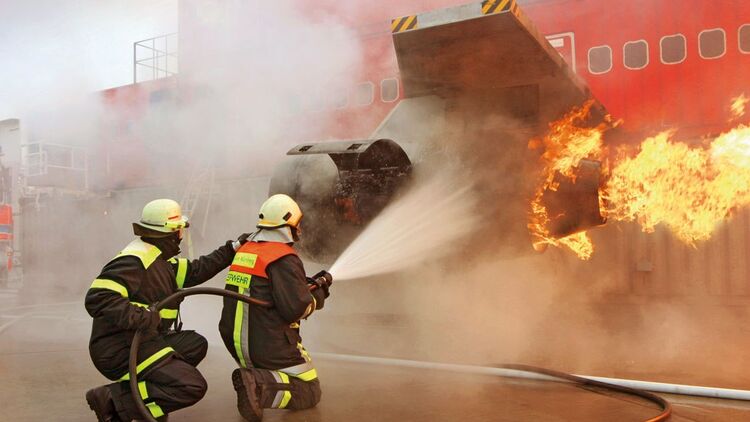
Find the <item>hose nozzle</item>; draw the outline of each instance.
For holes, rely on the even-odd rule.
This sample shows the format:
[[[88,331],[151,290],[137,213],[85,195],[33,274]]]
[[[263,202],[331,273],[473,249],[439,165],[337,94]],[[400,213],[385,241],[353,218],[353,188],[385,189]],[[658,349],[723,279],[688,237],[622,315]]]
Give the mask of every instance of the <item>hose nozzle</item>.
[[[326,271],[321,271],[312,277],[313,284],[319,288],[328,289],[331,285],[333,281],[332,275]]]

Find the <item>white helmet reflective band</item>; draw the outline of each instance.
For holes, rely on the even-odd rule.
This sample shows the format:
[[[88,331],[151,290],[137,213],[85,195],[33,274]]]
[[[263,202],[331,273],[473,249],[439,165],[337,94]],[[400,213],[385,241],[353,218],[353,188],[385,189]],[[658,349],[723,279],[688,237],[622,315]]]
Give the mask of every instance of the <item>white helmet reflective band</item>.
[[[176,201],[169,199],[158,199],[148,203],[144,206],[141,218],[136,224],[142,227],[161,232],[169,233],[178,231],[189,226],[188,218],[182,215],[181,207]]]

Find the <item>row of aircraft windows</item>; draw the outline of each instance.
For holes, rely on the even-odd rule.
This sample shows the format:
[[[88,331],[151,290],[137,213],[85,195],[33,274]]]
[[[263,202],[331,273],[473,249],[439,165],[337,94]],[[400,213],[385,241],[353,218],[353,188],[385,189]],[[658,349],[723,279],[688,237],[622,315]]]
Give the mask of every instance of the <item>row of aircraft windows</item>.
[[[369,81],[365,81],[355,86],[352,91],[346,90],[341,90],[328,99],[326,104],[321,108],[326,109],[342,109],[350,106],[355,107],[360,107],[370,105],[375,101],[375,84]],[[382,102],[393,102],[397,100],[399,96],[399,80],[396,78],[390,78],[380,81],[379,97]]]
[[[699,46],[698,50],[700,57],[707,60],[720,58],[726,54],[727,35],[723,28],[703,30],[699,35]],[[662,63],[670,65],[681,63],[687,58],[687,39],[682,33],[662,37],[660,41],[660,59]],[[649,46],[646,40],[638,40],[625,43],[623,47],[623,63],[626,69],[637,70],[645,68],[649,63]],[[588,71],[593,74],[605,74],[613,69],[613,55],[612,48],[606,44],[588,49]],[[750,23],[740,27],[738,31],[739,49],[743,54],[750,54]]]

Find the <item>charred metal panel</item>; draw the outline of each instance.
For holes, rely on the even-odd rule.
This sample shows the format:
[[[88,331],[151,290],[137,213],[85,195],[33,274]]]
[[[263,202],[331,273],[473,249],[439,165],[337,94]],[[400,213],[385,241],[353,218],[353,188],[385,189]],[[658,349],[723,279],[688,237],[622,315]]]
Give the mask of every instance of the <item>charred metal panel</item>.
[[[556,180],[557,188],[553,191],[547,191],[543,197],[542,202],[548,211],[551,221],[549,225],[550,234],[558,238],[568,236],[584,229],[605,224],[607,219],[601,216],[599,198],[599,187],[601,183],[601,163],[595,161],[583,160],[578,168],[575,180],[571,182],[569,179],[560,178]]]
[[[340,253],[362,227],[371,221],[391,200],[396,193],[409,179],[412,167],[411,160],[398,144],[388,139],[376,139],[302,144],[294,147],[286,154],[293,156],[278,168],[271,181],[270,194],[285,193],[296,199],[305,215],[303,226],[305,233],[299,246],[309,256],[319,260],[325,260]]]

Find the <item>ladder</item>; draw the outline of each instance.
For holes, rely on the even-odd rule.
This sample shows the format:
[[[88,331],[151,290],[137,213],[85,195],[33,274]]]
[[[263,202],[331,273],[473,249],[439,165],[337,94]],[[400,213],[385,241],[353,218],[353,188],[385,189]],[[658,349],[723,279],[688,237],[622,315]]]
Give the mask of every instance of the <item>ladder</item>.
[[[199,208],[201,197],[206,196],[206,204],[203,208],[202,220],[200,226],[201,237],[205,237],[208,218],[211,208],[215,185],[215,168],[210,162],[206,164],[198,167],[192,172],[184,191],[181,203],[183,214],[187,216],[193,222],[197,222],[198,218],[197,212]],[[186,240],[188,247],[188,255],[190,259],[194,259],[193,243],[191,235],[191,230],[186,230]]]

